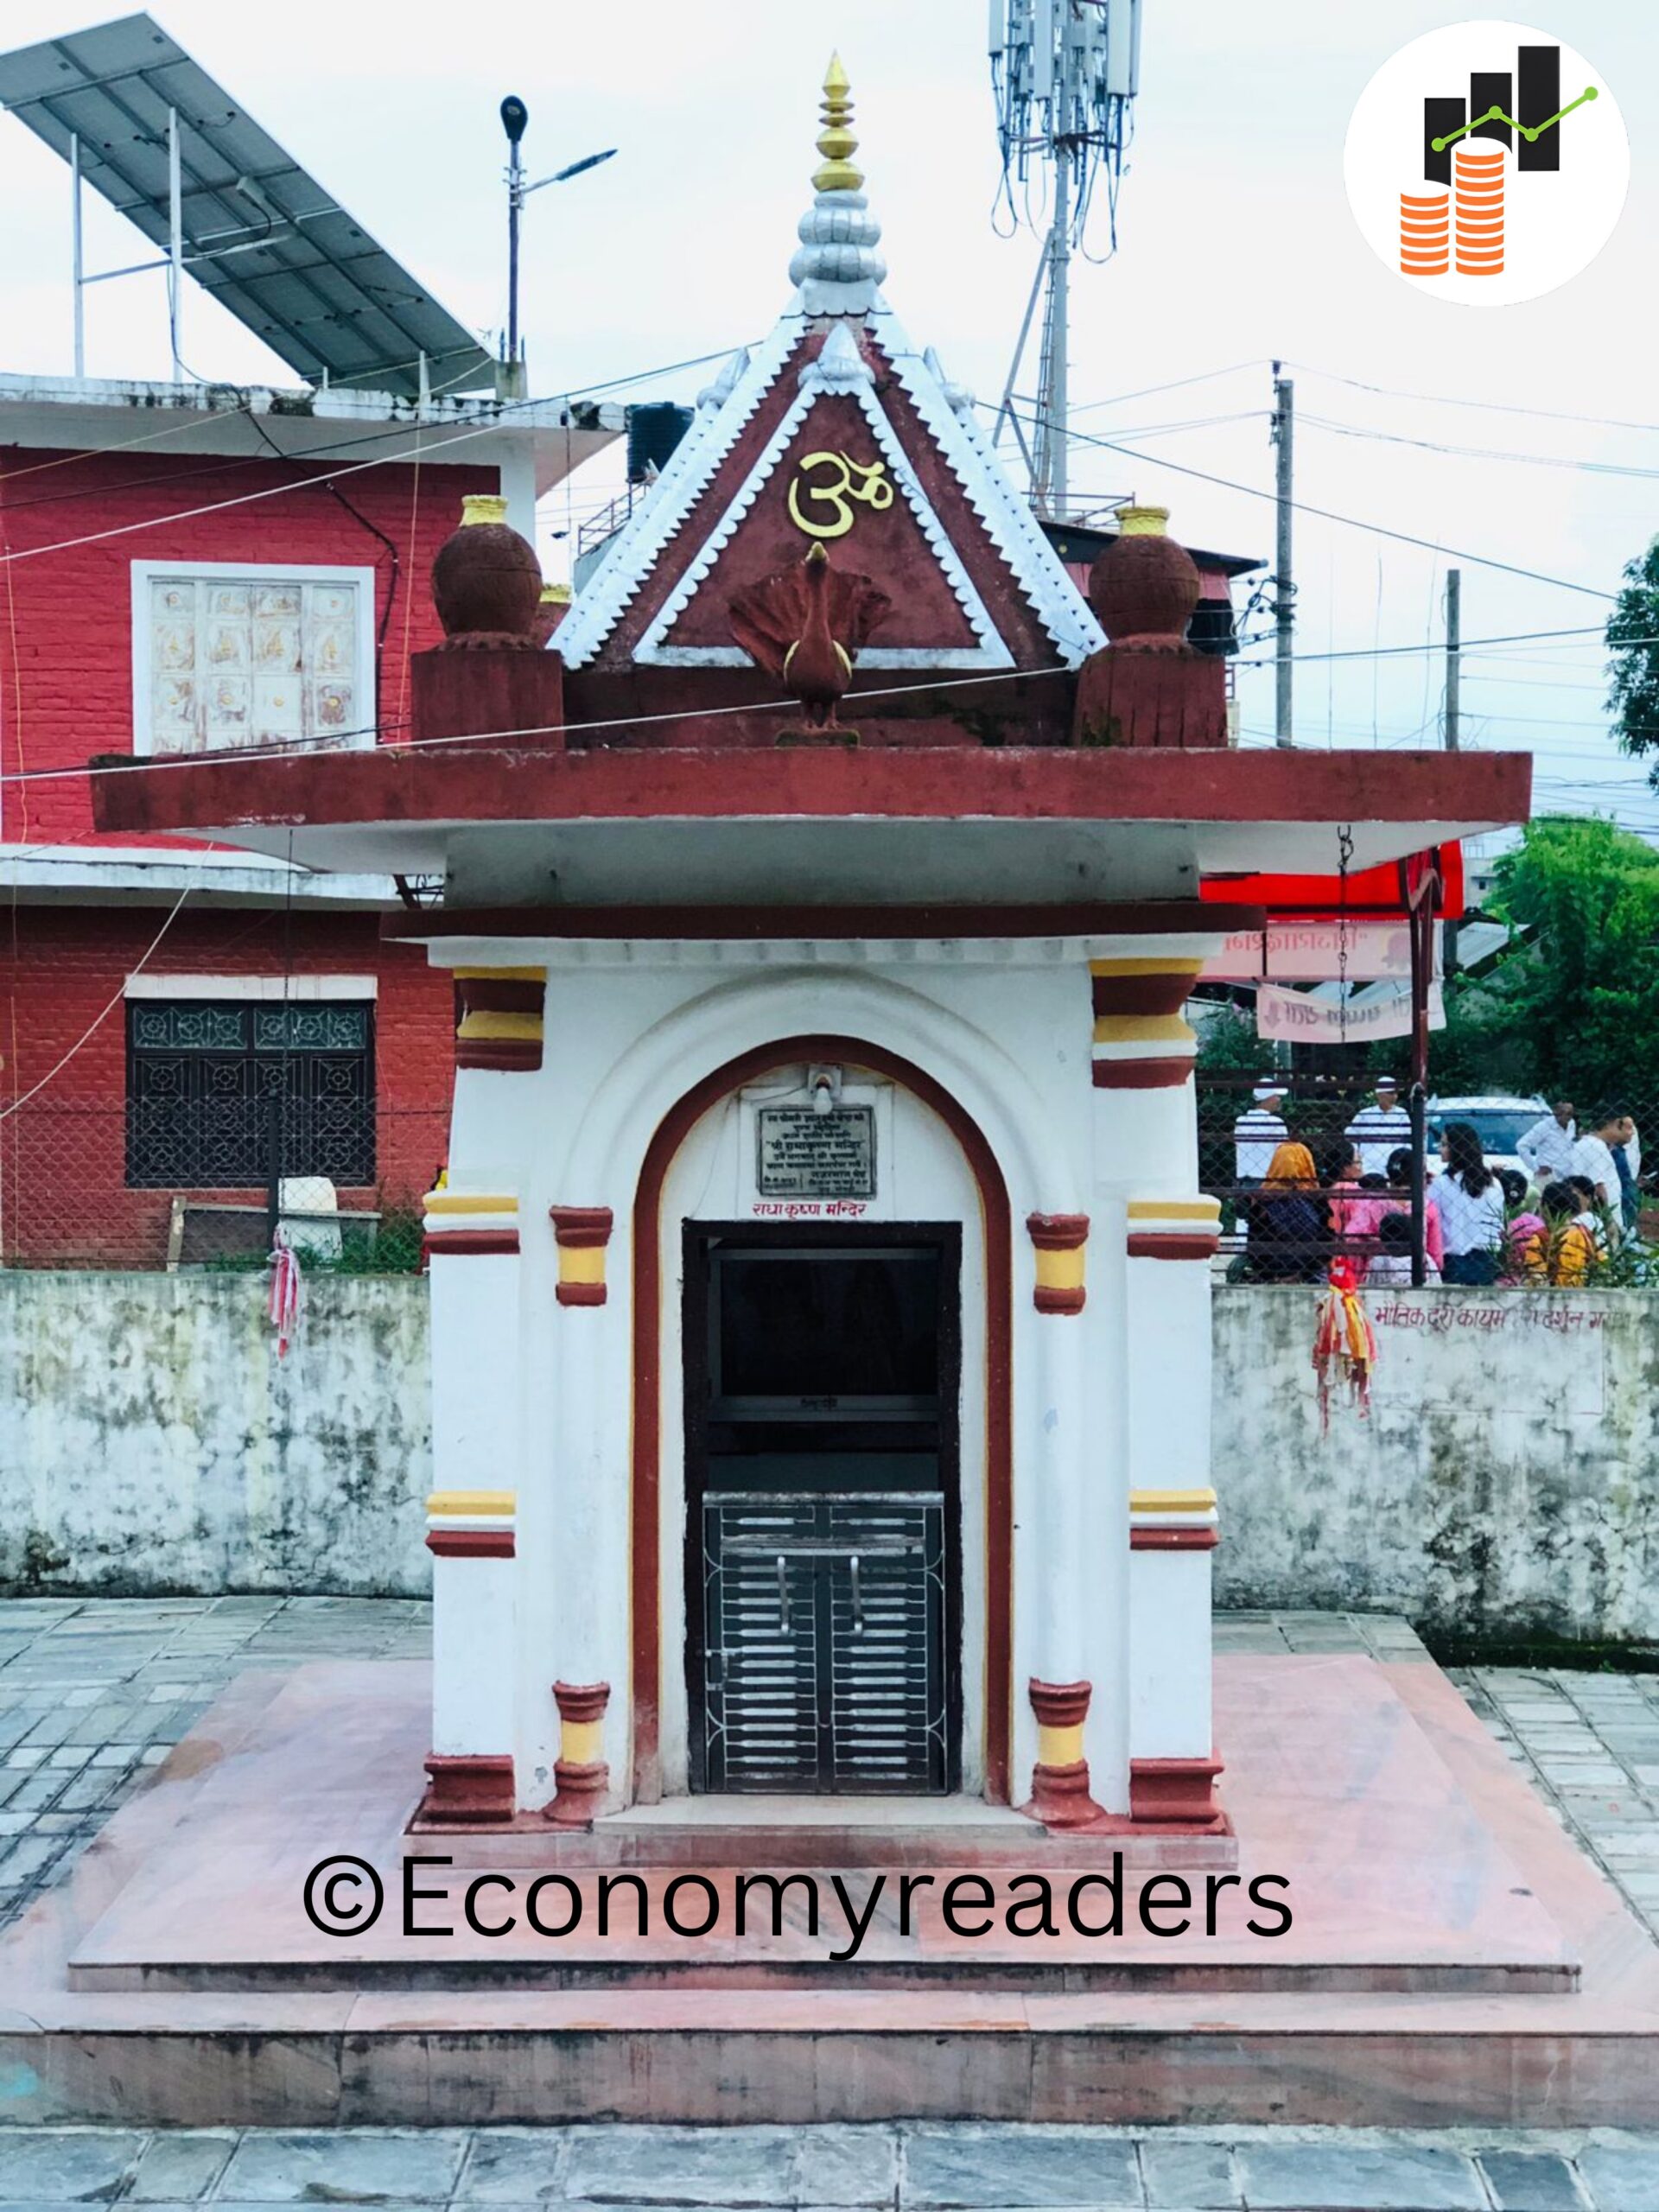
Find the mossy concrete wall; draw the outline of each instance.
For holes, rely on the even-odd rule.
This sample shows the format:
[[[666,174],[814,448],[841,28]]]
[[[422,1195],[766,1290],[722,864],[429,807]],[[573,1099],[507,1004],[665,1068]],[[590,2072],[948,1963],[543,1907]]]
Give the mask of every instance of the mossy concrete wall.
[[[267,1319],[264,1275],[0,1272],[0,1588],[139,1594],[237,1591],[420,1595],[430,1589],[422,1502],[431,1485],[427,1287],[423,1278],[310,1278],[299,1340],[281,1360]]]
[[[1369,1419],[1338,1395],[1322,1428],[1311,1360],[1318,1294],[1303,1288],[1235,1286],[1215,1297],[1215,1470],[1223,1535],[1215,1560],[1220,1604],[1391,1609],[1443,1630],[1659,1639],[1659,1296],[1635,1292],[1545,1294],[1443,1289],[1370,1300],[1380,1349]],[[430,1587],[421,1503],[431,1485],[427,1286],[423,1278],[311,1278],[302,1336],[286,1360],[276,1358],[260,1276],[0,1273],[0,1587],[129,1594],[240,1591],[422,1595]]]
[[[1542,1628],[1577,1637],[1659,1638],[1659,1297],[1645,1292],[1540,1292],[1445,1288],[1368,1297],[1379,1347],[1368,1419],[1338,1392],[1322,1427],[1311,1358],[1319,1293],[1305,1288],[1233,1286],[1215,1296],[1215,1471],[1223,1536],[1216,1558],[1217,1601],[1224,1605],[1383,1608],[1443,1630],[1507,1632]]]

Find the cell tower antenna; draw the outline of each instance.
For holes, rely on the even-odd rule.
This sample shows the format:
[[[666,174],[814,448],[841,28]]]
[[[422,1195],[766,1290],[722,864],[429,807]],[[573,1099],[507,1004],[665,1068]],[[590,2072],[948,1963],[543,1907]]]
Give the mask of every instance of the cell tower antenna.
[[[1007,422],[1020,434],[1013,403],[1039,296],[1043,304],[1035,433],[1027,453],[1033,506],[1049,518],[1064,519],[1069,498],[1066,423],[1069,398],[1069,282],[1072,254],[1083,246],[1103,181],[1110,246],[1116,247],[1116,200],[1132,131],[1132,105],[1137,92],[1142,0],[990,0],[989,49],[1006,194],[1014,220],[1046,231],[1038,270],[997,417],[996,438]],[[1033,175],[1049,179],[1046,226],[1029,213]]]

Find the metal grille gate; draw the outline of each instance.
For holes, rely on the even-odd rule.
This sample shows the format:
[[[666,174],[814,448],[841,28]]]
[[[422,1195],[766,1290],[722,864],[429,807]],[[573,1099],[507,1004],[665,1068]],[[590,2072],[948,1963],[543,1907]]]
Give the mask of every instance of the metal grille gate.
[[[940,1793],[946,1789],[946,1696],[944,1497],[936,1492],[903,1495],[806,1496],[709,1495],[703,1503],[703,1574],[707,1643],[704,1708],[706,1787],[715,1791],[818,1794]]]

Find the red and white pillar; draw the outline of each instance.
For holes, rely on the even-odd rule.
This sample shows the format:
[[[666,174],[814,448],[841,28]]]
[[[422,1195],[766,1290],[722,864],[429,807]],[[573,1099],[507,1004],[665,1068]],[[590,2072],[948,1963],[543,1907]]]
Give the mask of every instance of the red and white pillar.
[[[436,1821],[491,1822],[509,1821],[515,1811],[517,1493],[506,1486],[518,1461],[518,1366],[519,1245],[518,1198],[512,1193],[443,1189],[425,1200],[425,1241],[429,1268],[433,1344],[433,1445],[436,1486],[427,1502],[427,1545],[434,1558],[434,1664],[432,1746],[422,1818]]]
[[[599,1519],[605,1502],[626,1472],[616,1449],[616,1393],[607,1382],[607,1354],[615,1357],[614,1336],[625,1317],[611,1307],[607,1270],[614,1217],[605,1206],[556,1205],[550,1210],[557,1249],[556,1300],[560,1309],[555,1351],[557,1465],[555,1472],[559,1569],[552,1618],[559,1678],[550,1688],[559,1716],[559,1751],[554,1765],[555,1795],[543,1810],[550,1822],[565,1827],[588,1827],[605,1805],[612,1782],[605,1735],[612,1689],[604,1670]]]
[[[432,1746],[422,1817],[437,1821],[507,1822],[517,1811],[518,1494],[523,1440],[519,1200],[522,1140],[515,1134],[524,1085],[542,1066],[545,971],[537,967],[457,967],[456,1081],[448,1182],[424,1199],[424,1245],[429,1271],[435,1487],[427,1504],[427,1544],[433,1555],[434,1657]]]
[[[1032,1385],[1042,1415],[1034,1433],[1037,1463],[1032,1470],[1044,1599],[1035,1644],[1039,1670],[1027,1685],[1039,1737],[1027,1812],[1051,1829],[1085,1827],[1100,1818],[1102,1808],[1091,1795],[1084,1726],[1092,1695],[1084,1625],[1090,1595],[1087,1574],[1090,1414],[1086,1381],[1088,1340],[1081,1321],[1087,1305],[1085,1253],[1090,1224],[1087,1216],[1033,1213],[1026,1223],[1033,1252],[1032,1303],[1039,1318],[1032,1338]]]
[[[1211,1263],[1217,1245],[1218,1206],[1199,1192],[1193,1068],[1197,1040],[1181,1010],[1217,938],[1173,934],[1113,940],[1090,963],[1094,1007],[1095,1161],[1093,1201],[1101,1273],[1114,1269],[1121,1322],[1114,1335],[1121,1362],[1110,1415],[1119,1422],[1122,1484],[1114,1489],[1109,1542],[1121,1573],[1124,1808],[1140,1824],[1200,1829],[1217,1825],[1212,1729],[1210,1553],[1217,1539],[1211,1478]],[[1113,1250],[1103,1249],[1109,1219]]]

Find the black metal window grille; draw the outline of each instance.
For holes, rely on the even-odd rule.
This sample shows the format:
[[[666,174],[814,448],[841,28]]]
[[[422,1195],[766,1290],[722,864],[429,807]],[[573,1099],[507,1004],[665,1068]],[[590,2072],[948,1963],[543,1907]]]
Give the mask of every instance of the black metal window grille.
[[[275,1168],[280,1177],[326,1177],[340,1186],[372,1186],[376,1178],[373,1007],[369,1001],[313,1001],[288,1005],[245,1001],[133,1000],[127,1006],[127,1185],[194,1191],[264,1186]]]
[[[941,1794],[948,1788],[944,1498],[937,1494],[845,1497],[708,1495],[704,1500],[702,1571],[706,1642],[703,1712],[705,1786],[715,1793]]]

